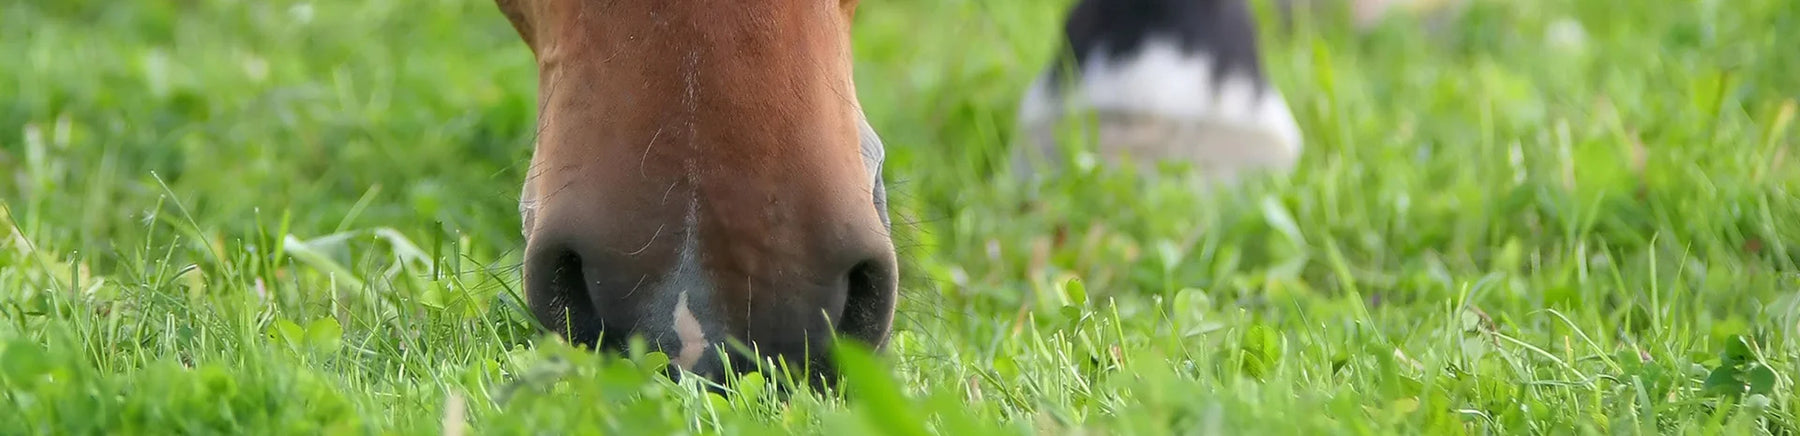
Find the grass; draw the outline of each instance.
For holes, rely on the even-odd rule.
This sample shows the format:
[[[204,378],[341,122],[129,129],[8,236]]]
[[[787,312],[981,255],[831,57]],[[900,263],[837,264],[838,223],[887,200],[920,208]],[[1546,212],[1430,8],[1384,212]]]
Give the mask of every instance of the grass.
[[[1785,0],[1482,2],[1437,31],[1402,20],[1359,35],[1331,23],[1265,34],[1268,65],[1308,134],[1307,152],[1293,177],[1256,179],[1239,190],[1210,196],[1085,166],[1041,187],[1015,184],[1002,167],[1016,98],[1049,54],[1063,3],[1032,0],[863,2],[856,35],[858,92],[889,146],[889,171],[908,274],[900,328],[885,355],[849,353],[848,396],[806,393],[781,401],[762,374],[735,380],[728,395],[704,394],[656,375],[657,355],[618,357],[579,352],[539,334],[518,307],[518,194],[533,128],[535,77],[529,54],[491,3],[481,0],[322,2],[0,0],[0,393],[0,434],[435,434],[464,428],[478,434],[852,433],[1355,434],[1794,434],[1800,427],[1794,381],[1800,374],[1800,198],[1793,123],[1800,89],[1800,8]],[[1586,30],[1580,44],[1555,35],[1572,21]]]

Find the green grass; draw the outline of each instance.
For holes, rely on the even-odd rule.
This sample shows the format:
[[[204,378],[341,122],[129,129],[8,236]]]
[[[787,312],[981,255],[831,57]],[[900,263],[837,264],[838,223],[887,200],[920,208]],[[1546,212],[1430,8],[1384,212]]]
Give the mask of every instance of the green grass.
[[[908,278],[901,325],[887,354],[850,354],[848,398],[807,393],[781,401],[761,375],[735,381],[732,395],[706,395],[653,374],[657,357],[617,358],[574,350],[538,333],[517,305],[520,236],[515,204],[533,131],[535,76],[529,53],[487,0],[322,2],[0,0],[0,434],[438,434],[454,418],[478,434],[918,433],[1287,434],[1401,433],[1794,434],[1800,427],[1794,381],[1800,374],[1800,180],[1794,98],[1800,95],[1800,7],[1788,0],[1488,1],[1434,34],[1402,20],[1359,37],[1336,24],[1265,33],[1268,64],[1308,134],[1307,152],[1293,177],[1257,179],[1238,191],[1207,196],[1117,173],[1082,169],[1042,187],[1018,186],[1002,169],[1016,98],[1049,55],[1064,0],[864,1],[855,38],[860,98],[890,147],[889,172]],[[1558,20],[1576,20],[1588,31],[1585,46],[1555,45],[1544,35]]]

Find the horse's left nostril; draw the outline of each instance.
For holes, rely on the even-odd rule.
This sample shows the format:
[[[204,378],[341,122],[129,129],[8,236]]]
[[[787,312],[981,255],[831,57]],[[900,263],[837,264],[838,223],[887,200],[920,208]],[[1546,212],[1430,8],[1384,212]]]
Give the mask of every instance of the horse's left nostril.
[[[897,293],[897,270],[892,254],[869,259],[858,263],[848,270],[846,278],[847,287],[842,315],[837,327],[840,333],[873,346],[880,346],[885,340],[892,321],[892,315]]]

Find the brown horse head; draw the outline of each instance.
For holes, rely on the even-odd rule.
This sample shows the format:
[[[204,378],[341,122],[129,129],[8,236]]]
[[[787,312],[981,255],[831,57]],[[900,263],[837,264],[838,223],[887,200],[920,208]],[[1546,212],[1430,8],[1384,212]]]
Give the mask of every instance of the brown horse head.
[[[526,242],[524,269],[526,296],[534,315],[547,327],[577,343],[619,350],[634,336],[668,355],[679,368],[711,378],[777,358],[818,375],[832,374],[828,347],[838,335],[880,348],[889,334],[897,293],[897,267],[880,176],[882,146],[862,115],[853,85],[850,28],[856,0],[496,0],[535,56],[539,69],[539,135],[520,203]]]

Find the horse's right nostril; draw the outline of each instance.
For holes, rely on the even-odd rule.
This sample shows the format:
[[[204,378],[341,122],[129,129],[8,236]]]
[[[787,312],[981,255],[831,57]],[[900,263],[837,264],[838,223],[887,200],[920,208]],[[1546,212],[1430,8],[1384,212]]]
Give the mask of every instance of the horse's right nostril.
[[[527,258],[526,273],[527,300],[534,314],[546,328],[566,337],[572,343],[594,347],[598,345],[602,325],[588,289],[581,256],[574,251],[561,247],[535,252]]]

